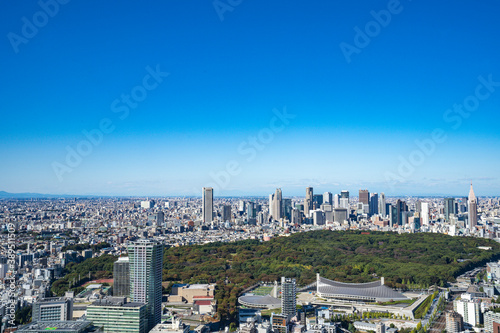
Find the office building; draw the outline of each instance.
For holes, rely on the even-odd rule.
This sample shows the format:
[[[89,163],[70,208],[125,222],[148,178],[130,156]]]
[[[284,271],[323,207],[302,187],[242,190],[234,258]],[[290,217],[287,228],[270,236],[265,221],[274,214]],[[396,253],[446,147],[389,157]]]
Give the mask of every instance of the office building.
[[[289,220],[291,220],[292,204],[292,200],[288,198],[284,198],[286,199],[282,199],[282,207],[283,213],[282,211],[283,217],[284,217]]]
[[[340,196],[339,194],[335,194],[333,197],[333,204],[332,202],[333,208],[339,208],[340,206]]]
[[[404,212],[408,212],[408,208],[407,204],[403,201],[399,199],[398,199],[396,203],[397,219],[397,225],[401,226],[404,225],[403,214]]]
[[[224,205],[222,208],[222,222],[232,221],[231,220],[232,215],[231,212],[231,206],[229,205]]]
[[[369,215],[379,214],[379,208],[378,210],[379,204],[379,198],[377,193],[374,193],[370,195],[370,200]]]
[[[149,332],[147,314],[147,305],[144,303],[131,302],[127,303],[123,297],[121,300],[113,299],[106,299],[95,302],[87,307],[87,313],[86,318],[91,321],[97,326],[103,327],[103,333],[145,333]]]
[[[281,302],[282,314],[288,316],[290,319],[296,315],[296,294],[297,292],[295,279],[293,279],[282,277],[281,280],[281,285],[282,295]]]
[[[33,321],[26,325],[20,327],[14,332],[21,333],[43,333],[50,332],[73,333],[100,333],[103,331],[98,327],[96,327],[91,321],[87,320],[79,320],[77,321]]]
[[[365,189],[366,190],[359,190],[359,202],[365,204],[365,205],[369,205],[370,204],[369,199],[370,199],[370,195],[369,191]]]
[[[477,214],[477,200],[473,190],[472,184],[471,182],[470,190],[468,198],[468,213],[469,227],[470,229],[474,228],[477,224],[477,219],[478,221]]]
[[[150,240],[139,240],[129,245],[128,248],[130,267],[130,297],[133,302],[138,303],[147,303],[147,326],[148,330],[161,321],[162,284],[163,244]]]
[[[344,208],[335,208],[333,211],[333,221],[336,222],[343,224],[344,222],[348,220],[348,210]]]
[[[391,204],[388,204],[389,220],[390,223],[389,224],[391,228],[396,226],[398,225],[397,208],[397,207]]]
[[[463,323],[463,319],[461,315],[454,311],[447,311],[446,314],[446,332],[449,333],[458,333],[463,331],[464,330]]]
[[[130,270],[130,266],[129,257],[119,257],[117,261],[114,262],[113,271],[113,277],[114,281],[113,288],[113,296],[120,297],[129,297],[130,293],[130,276],[129,272]]]
[[[160,212],[157,212],[156,217],[156,226],[161,227],[165,226],[164,225],[164,213],[162,211],[158,211]]]
[[[213,188],[209,187],[203,187],[202,194],[202,207],[203,223],[207,224],[212,223],[213,219]]]
[[[323,202],[323,195],[319,194],[317,195],[313,195],[313,209],[319,209]]]
[[[271,214],[274,220],[280,220],[283,216],[283,215],[282,192],[280,188],[277,188],[273,197],[273,201],[272,206],[273,210]]]
[[[311,187],[307,187],[306,190],[306,196],[304,202],[304,215],[309,218],[310,214],[309,212],[313,209],[313,188]]]
[[[58,298],[45,298],[37,301],[33,303],[32,314],[32,320],[37,322],[42,321],[67,321],[72,319],[73,315],[73,299],[71,298],[62,297]]]
[[[146,201],[141,201],[141,208],[148,209],[153,208],[155,204],[155,201],[151,200],[144,200]]]
[[[246,202],[243,200],[239,200],[238,205],[238,211],[242,213],[245,211],[246,206]]]
[[[310,211],[310,215],[312,216],[313,220],[313,224],[316,226],[324,225],[325,223],[325,216],[324,212],[318,209],[316,210],[314,210]]]
[[[254,202],[247,202],[247,216],[248,220],[252,219],[256,219],[257,214],[256,203]]]
[[[328,204],[333,205],[333,196],[331,192],[325,192],[323,195],[323,202],[324,204]]]
[[[299,209],[295,208],[292,209],[291,218],[291,223],[295,225],[295,224],[299,224],[300,225],[302,223],[301,212]]]
[[[378,200],[378,213],[383,217],[387,216],[386,205],[385,194],[382,192],[379,197]]]
[[[452,215],[456,215],[456,210],[455,199],[453,198],[445,198],[444,201],[444,211],[445,221],[448,222],[450,221],[450,216]]]
[[[429,203],[427,202],[421,202],[420,206],[421,210],[421,215],[420,213],[421,220],[421,224],[424,225],[428,225],[429,223]]]

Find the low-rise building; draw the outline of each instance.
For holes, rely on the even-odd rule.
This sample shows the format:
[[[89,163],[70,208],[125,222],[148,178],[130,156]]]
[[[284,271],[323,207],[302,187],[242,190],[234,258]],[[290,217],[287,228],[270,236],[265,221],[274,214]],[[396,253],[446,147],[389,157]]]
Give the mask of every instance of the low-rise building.
[[[126,303],[124,298],[123,301],[108,300],[106,299],[98,301],[87,307],[87,313],[86,318],[91,321],[97,326],[103,327],[103,333],[125,333],[129,332],[140,333],[147,333],[147,311],[145,303],[132,302]]]

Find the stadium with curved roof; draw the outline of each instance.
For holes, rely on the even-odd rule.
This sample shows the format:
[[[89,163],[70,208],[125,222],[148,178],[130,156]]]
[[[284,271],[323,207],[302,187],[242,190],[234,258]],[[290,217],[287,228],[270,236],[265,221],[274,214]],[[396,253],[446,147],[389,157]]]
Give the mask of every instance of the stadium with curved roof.
[[[377,281],[366,283],[344,283],[331,280],[321,277],[317,273],[317,280],[316,284],[317,294],[319,297],[334,300],[373,302],[382,302],[406,300],[409,299],[402,294],[384,285],[384,277]]]
[[[252,295],[248,295],[244,296],[241,296],[238,298],[239,304],[249,308],[266,309],[273,309],[281,307],[281,303],[280,299],[273,297],[269,295],[264,296]]]

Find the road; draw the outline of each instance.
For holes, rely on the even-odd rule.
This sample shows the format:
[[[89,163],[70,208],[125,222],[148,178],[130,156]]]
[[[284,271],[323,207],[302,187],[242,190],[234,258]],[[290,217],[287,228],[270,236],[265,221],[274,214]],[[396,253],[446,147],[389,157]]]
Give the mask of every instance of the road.
[[[446,312],[449,311],[453,310],[453,301],[447,303],[445,307],[445,311],[442,311],[441,313],[434,322],[431,327],[429,331],[431,333],[439,333],[446,329]]]

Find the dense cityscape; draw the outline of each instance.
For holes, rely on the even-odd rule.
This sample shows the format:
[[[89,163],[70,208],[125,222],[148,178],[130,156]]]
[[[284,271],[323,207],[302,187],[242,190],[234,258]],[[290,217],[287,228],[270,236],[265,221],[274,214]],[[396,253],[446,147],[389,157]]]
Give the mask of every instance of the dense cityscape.
[[[264,332],[343,331],[342,320],[350,320],[357,330],[381,331],[428,330],[437,323],[438,308],[444,308],[444,302],[454,305],[455,311],[446,313],[446,324],[469,329],[487,328],[500,317],[489,309],[495,307],[497,294],[496,279],[500,277],[500,265],[492,261],[487,267],[477,267],[453,283],[439,286],[405,285],[404,289],[387,286],[383,277],[364,285],[338,282],[317,275],[316,282],[306,286],[297,285],[296,280],[285,276],[279,281],[265,281],[239,294],[238,321],[221,320],[215,293],[218,287],[213,281],[195,284],[170,284],[162,278],[163,250],[173,247],[252,240],[264,242],[298,233],[326,230],[341,232],[356,231],[363,233],[386,232],[399,234],[436,233],[457,237],[474,237],[499,241],[500,198],[476,197],[471,183],[468,196],[439,198],[408,197],[398,198],[362,190],[354,197],[348,192],[315,194],[312,187],[306,187],[305,197],[287,198],[279,188],[267,198],[217,198],[212,188],[203,188],[201,197],[154,198],[104,197],[100,198],[68,197],[60,198],[2,199],[0,214],[3,244],[0,268],[2,283],[2,331],[33,332],[51,327],[65,327],[72,332],[158,332],[181,332],[191,327],[201,332],[228,329],[243,332]],[[81,273],[66,285],[59,281],[76,265],[83,265],[86,261],[110,257],[113,268],[111,277],[102,272]],[[423,315],[416,316],[426,305],[429,297],[435,300]],[[375,318],[379,316],[371,329],[365,318]]]
[[[5,2],[0,14],[0,111],[0,333],[500,333],[500,130],[500,42],[499,0],[248,1],[238,0],[182,1],[95,1],[37,0]]]

